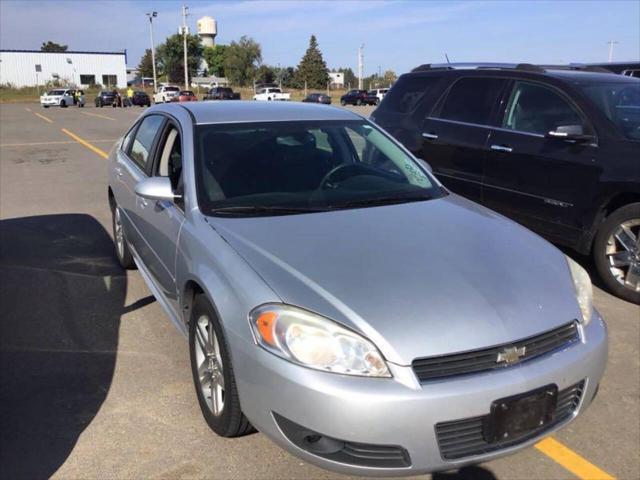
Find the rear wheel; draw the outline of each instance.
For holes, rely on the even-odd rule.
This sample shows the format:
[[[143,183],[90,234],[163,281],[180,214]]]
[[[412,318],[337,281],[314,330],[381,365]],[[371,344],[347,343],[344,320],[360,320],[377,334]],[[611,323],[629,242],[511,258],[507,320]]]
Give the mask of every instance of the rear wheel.
[[[67,106],[65,101],[63,100],[61,100],[60,103],[60,107],[62,108],[66,108]]]
[[[114,203],[112,207],[112,217],[113,235],[117,259],[121,266],[126,269],[131,269],[136,266],[128,246],[122,222],[121,211],[119,207]]]
[[[49,108],[49,106],[47,105],[43,105],[43,108]]]
[[[610,291],[621,298],[634,303],[640,304],[640,203],[634,203],[620,208],[607,217],[598,230],[594,243],[593,250],[594,262],[603,281]]]
[[[196,297],[192,310],[189,327],[189,343],[192,373],[198,400],[202,413],[209,427],[217,434],[224,437],[237,437],[251,432],[253,428],[241,410],[228,348],[223,332],[215,311],[206,297],[201,294]]]

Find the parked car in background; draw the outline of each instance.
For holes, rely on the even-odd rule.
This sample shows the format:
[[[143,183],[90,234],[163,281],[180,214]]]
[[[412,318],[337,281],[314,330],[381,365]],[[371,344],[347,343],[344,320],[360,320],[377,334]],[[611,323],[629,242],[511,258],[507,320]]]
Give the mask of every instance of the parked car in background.
[[[364,103],[368,105],[378,105],[382,100],[386,94],[389,88],[383,89],[376,89],[368,91],[367,95],[365,98]]]
[[[143,91],[134,91],[133,97],[132,97],[131,101],[132,105],[144,107],[145,106],[149,107],[150,105],[151,107],[151,101],[149,95]]]
[[[580,69],[544,68],[532,65],[444,65],[421,66],[402,76],[389,92],[374,114],[374,120],[398,139],[413,153],[429,162],[435,174],[452,190],[514,219],[556,243],[568,246],[583,254],[591,254],[601,278],[610,291],[629,301],[640,303],[640,79]]]
[[[207,94],[203,98],[203,100],[240,100],[240,93],[235,92],[229,87],[214,87],[209,90]]]
[[[174,97],[178,96],[180,92],[180,88],[176,86],[167,85],[163,85],[159,87],[157,92],[153,95],[153,99],[154,103],[163,103],[171,101]]]
[[[362,476],[409,475],[460,468],[520,450],[568,424],[585,411],[595,396],[607,360],[607,331],[593,304],[588,272],[546,241],[502,216],[447,191],[414,156],[373,123],[352,112],[297,103],[201,102],[162,105],[146,110],[110,153],[108,198],[112,213],[116,256],[123,267],[137,266],[159,304],[188,341],[195,392],[204,418],[212,430],[225,438],[243,435],[256,428],[292,454],[325,468]]]
[[[40,103],[44,108],[48,108],[51,106],[59,106],[65,108],[71,105],[74,105],[74,97],[73,95],[74,91],[69,89],[53,89],[40,96]]]
[[[368,94],[367,90],[357,90],[353,89],[355,90],[351,90],[341,97],[340,102],[342,106],[349,105],[364,105],[366,101],[367,94]]]
[[[268,88],[264,88],[258,89],[256,93],[253,97],[253,100],[264,101],[290,101],[290,93],[283,93],[280,88],[270,87]]]
[[[191,91],[183,91],[185,90],[178,92],[180,93],[176,96],[172,97],[170,101],[177,102],[184,102],[197,101],[197,98],[195,94]]]
[[[622,73],[622,75],[638,78],[640,78],[640,69],[627,69],[629,70],[624,70]]]
[[[309,103],[314,103],[331,104],[332,100],[330,96],[322,93],[311,93],[305,97],[302,101],[302,102]]]
[[[94,101],[95,106],[101,108],[105,106],[112,106],[116,100],[116,96],[112,90],[102,90],[96,97]]]

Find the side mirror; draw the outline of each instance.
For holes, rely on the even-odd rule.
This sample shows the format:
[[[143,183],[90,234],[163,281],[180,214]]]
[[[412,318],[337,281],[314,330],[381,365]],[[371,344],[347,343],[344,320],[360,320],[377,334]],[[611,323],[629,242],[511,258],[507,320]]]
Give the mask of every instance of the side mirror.
[[[421,158],[417,158],[418,162],[426,169],[427,169],[429,173],[433,174],[433,170],[431,166],[428,162]]]
[[[146,199],[159,201],[173,201],[179,197],[174,194],[170,179],[167,177],[149,177],[137,183],[135,187],[135,193],[139,196]]]
[[[582,125],[561,125],[556,127],[556,129],[548,132],[546,136],[549,138],[553,138],[570,141],[577,142],[585,142],[590,141],[594,139],[593,135],[585,134],[584,129]]]

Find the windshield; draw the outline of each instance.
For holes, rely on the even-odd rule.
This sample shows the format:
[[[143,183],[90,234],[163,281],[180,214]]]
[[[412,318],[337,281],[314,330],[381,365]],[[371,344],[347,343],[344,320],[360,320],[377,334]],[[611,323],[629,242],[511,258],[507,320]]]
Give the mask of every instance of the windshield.
[[[52,96],[59,96],[64,94],[65,90],[52,90],[48,92],[47,95]]]
[[[179,88],[177,87],[166,87],[164,88],[165,92],[178,92],[179,90]]]
[[[618,126],[624,135],[628,138],[634,140],[640,140],[640,81],[628,81],[623,82],[599,83],[581,84],[577,86],[595,103],[599,110]]]
[[[442,196],[444,192],[417,163],[394,142],[367,121],[350,121],[278,122],[196,126],[196,167],[198,200],[201,208],[207,214],[265,215],[299,213],[426,200]]]

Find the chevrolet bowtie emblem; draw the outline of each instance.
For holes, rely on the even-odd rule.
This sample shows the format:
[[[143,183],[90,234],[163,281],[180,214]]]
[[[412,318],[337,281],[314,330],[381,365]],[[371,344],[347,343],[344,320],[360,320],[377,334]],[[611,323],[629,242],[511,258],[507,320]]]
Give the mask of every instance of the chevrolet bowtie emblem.
[[[495,363],[504,363],[508,364],[517,363],[520,358],[524,356],[526,351],[526,347],[524,346],[519,348],[517,347],[510,347],[506,348],[499,352]]]

